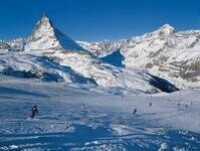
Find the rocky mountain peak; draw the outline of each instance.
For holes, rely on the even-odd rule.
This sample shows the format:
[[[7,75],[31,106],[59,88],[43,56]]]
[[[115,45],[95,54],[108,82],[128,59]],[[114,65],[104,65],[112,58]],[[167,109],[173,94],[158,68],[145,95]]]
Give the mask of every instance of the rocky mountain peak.
[[[175,31],[174,27],[168,24],[165,24],[159,28],[157,29],[159,30],[156,30],[157,33],[165,35],[168,35],[175,32]]]
[[[54,36],[55,32],[54,34],[54,28],[53,24],[47,16],[46,14],[43,14],[41,18],[37,23],[33,31],[32,35],[35,39],[39,38],[44,35],[48,32],[48,34],[51,34],[49,35]]]
[[[26,44],[25,50],[58,50],[56,49],[63,50],[68,50],[72,51],[77,50],[85,50],[81,47],[74,41],[69,37],[60,31],[56,28],[55,27],[52,22],[46,14],[43,14],[41,18],[37,23],[34,29],[32,34],[28,39],[27,46]]]

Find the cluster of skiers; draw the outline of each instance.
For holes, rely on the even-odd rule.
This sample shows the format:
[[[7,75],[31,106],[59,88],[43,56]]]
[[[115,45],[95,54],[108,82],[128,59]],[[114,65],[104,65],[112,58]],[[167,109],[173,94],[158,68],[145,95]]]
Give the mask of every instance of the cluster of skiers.
[[[37,105],[34,105],[31,110],[30,118],[33,119],[34,119],[35,115],[39,112],[38,111]],[[83,103],[81,103],[80,108],[81,112],[85,112],[86,111],[85,108],[85,104]],[[137,108],[134,108],[132,113],[135,115],[137,114]],[[152,107],[152,102],[149,102],[149,106]],[[187,103],[185,106],[187,109],[189,107]],[[179,102],[178,104],[179,108],[181,105]],[[193,105],[193,104],[192,100],[190,104]]]
[[[34,105],[31,110],[30,118],[33,119],[34,119],[36,115],[38,112],[38,110],[37,105]],[[85,104],[83,103],[81,103],[80,108],[81,112],[86,112],[85,108]]]
[[[188,108],[189,107],[188,104],[185,104],[185,108]],[[191,107],[193,104],[192,100],[190,103]],[[179,108],[181,105],[179,102],[178,104]]]
[[[135,116],[137,112],[137,108],[134,108],[132,113],[133,113]],[[188,104],[185,104],[185,108],[188,108],[189,107]],[[152,107],[152,102],[149,102],[149,106]],[[191,100],[190,105],[193,105],[193,102]],[[179,102],[178,104],[179,108],[181,105]]]
[[[134,108],[132,113],[133,113],[135,116],[137,112],[137,108]],[[149,102],[149,106],[152,107],[152,102]]]

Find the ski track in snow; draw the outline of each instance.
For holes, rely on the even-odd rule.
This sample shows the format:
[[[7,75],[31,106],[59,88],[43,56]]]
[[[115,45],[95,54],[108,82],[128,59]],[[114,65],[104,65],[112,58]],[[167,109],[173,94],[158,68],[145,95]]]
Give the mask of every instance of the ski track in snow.
[[[200,113],[199,109],[200,103],[198,99],[200,96],[199,91],[183,91],[170,94],[145,95],[129,96],[116,95],[107,93],[92,92],[79,88],[68,86],[64,84],[37,82],[33,80],[14,80],[11,82],[0,82],[0,150],[81,150],[175,150],[198,150],[200,147],[200,122],[199,117]],[[34,104],[38,104],[39,114],[32,120],[27,118],[30,113],[30,109]],[[134,108],[137,108],[136,116],[132,114]],[[83,111],[81,111],[81,103],[85,105]],[[152,107],[149,106],[149,102],[152,102]],[[180,101],[180,106],[177,105]],[[33,84],[29,85],[31,81]],[[188,108],[185,107],[187,103]]]

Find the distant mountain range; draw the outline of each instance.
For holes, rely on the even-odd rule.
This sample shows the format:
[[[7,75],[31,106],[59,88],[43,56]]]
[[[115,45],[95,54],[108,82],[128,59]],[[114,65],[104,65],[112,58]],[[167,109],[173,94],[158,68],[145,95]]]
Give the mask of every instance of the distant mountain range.
[[[125,68],[140,68],[146,70],[152,74],[166,79],[172,82],[181,88],[200,88],[200,30],[180,31],[176,31],[171,25],[165,24],[157,30],[146,34],[128,39],[116,41],[111,41],[93,42],[91,43],[87,42],[77,41],[81,46],[89,51],[96,56],[100,58],[107,56],[116,52],[120,52],[124,59],[118,58],[118,62],[121,61]],[[117,60],[117,58],[114,59]]]
[[[55,28],[53,24],[47,16],[43,15],[36,25],[31,36],[27,38],[22,38],[6,41],[0,41],[0,73],[2,74],[26,78],[36,78],[48,81],[62,81],[77,84],[91,84],[98,87],[111,88],[117,91],[124,91],[128,90],[137,93],[153,93],[162,91],[171,92],[178,90],[176,87],[183,88],[200,88],[200,31],[193,31],[177,32],[174,28],[166,24],[155,31],[144,35],[127,39],[116,41],[89,42],[77,41],[76,42]]]

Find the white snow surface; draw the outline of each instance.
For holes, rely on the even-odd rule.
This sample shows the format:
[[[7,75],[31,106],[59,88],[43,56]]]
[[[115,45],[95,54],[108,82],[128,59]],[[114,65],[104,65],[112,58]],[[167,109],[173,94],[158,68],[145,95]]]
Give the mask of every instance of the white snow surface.
[[[135,69],[128,70],[119,68],[106,64],[84,52],[67,52],[59,51],[50,55],[46,55],[40,54],[34,55],[30,53],[18,52],[14,53],[12,52],[0,55],[0,73],[3,75],[7,75],[16,77],[27,78],[36,78],[45,81],[54,81],[68,83],[68,84],[73,83],[81,85],[82,84],[91,84],[97,87],[107,88],[118,93],[132,93],[136,94],[145,93],[150,93],[161,92],[161,89],[151,82],[157,80],[152,76],[143,70]],[[164,82],[163,85],[167,85],[169,84]],[[173,88],[168,88],[173,91]]]
[[[156,31],[126,40],[121,40],[114,42],[108,40],[101,42],[90,43],[81,41],[77,41],[77,43],[54,27],[48,17],[44,15],[38,23],[31,36],[25,39],[19,39],[0,42],[0,150],[94,150],[172,150],[176,151],[181,150],[198,150],[200,147],[200,122],[199,118],[200,114],[199,108],[200,104],[199,100],[200,94],[198,90],[184,90],[169,94],[163,93],[158,85],[160,84],[168,88],[174,89],[175,88],[166,81],[160,80],[147,72],[162,77],[173,82],[182,88],[190,87],[195,88],[199,88],[199,70],[200,44],[199,40],[200,34],[199,30],[194,31],[178,32],[171,26],[167,24],[161,27]],[[118,67],[110,65],[104,62],[100,58],[105,57],[115,51],[119,51],[124,57],[125,68]],[[38,105],[39,112],[34,119],[29,119],[31,107],[36,104]],[[159,92],[161,92],[156,94],[145,94]],[[138,111],[133,115],[135,109]]]
[[[131,92],[139,94],[140,93],[151,93],[160,92],[161,90],[159,87],[152,83],[152,81],[158,81],[147,72],[143,70],[136,69],[122,69],[105,63],[101,60],[82,48],[77,43],[54,27],[53,23],[50,20],[46,15],[43,15],[41,19],[38,22],[31,36],[26,39],[18,39],[0,43],[0,47],[1,51],[0,56],[0,73],[11,76],[26,78],[36,78],[47,81],[53,81],[70,83],[83,84],[88,84],[88,83],[104,88],[110,88],[114,89],[118,93],[127,93]],[[165,81],[162,85],[169,85]],[[117,46],[114,46],[111,50],[112,50]]]
[[[198,30],[180,31],[176,31],[175,28],[167,24],[165,24],[158,29],[152,32],[147,33],[141,36],[137,36],[126,40],[112,41],[105,41],[92,43],[88,43],[81,41],[77,41],[81,46],[88,50],[95,55],[99,57],[106,56],[115,51],[119,49],[124,58],[124,65],[128,68],[142,68],[147,70],[154,75],[159,76],[168,80],[174,83],[181,88],[200,88],[200,70],[199,66],[200,62],[200,31]]]
[[[200,105],[199,99],[200,95],[199,91],[195,91],[187,90],[169,94],[162,93],[154,95],[116,95],[106,90],[98,89],[93,90],[91,86],[78,87],[80,85],[68,85],[64,83],[46,82],[42,82],[38,80],[30,79],[23,79],[13,78],[1,75],[0,83],[0,150],[75,150],[138,150],[172,150],[176,151],[187,150],[198,150],[200,146],[200,121],[199,119],[200,113],[199,109]],[[37,104],[39,112],[34,119],[29,119],[31,106]],[[133,111],[136,107],[137,112],[134,116]],[[149,105],[150,101],[152,104],[151,108]]]
[[[106,87],[126,87],[133,88],[133,82],[129,82],[132,76],[133,71],[135,71],[139,68],[144,75],[148,72],[153,75],[165,79],[182,89],[192,88],[197,89],[200,87],[200,50],[200,44],[199,40],[200,34],[200,30],[180,31],[176,31],[175,28],[167,24],[152,32],[144,34],[144,35],[122,40],[114,41],[105,40],[101,42],[94,42],[74,41],[70,38],[62,33],[57,29],[46,15],[44,15],[38,22],[31,36],[27,38],[8,41],[2,41],[0,44],[0,54],[4,54],[10,51],[19,51],[28,53],[37,56],[37,55],[51,58],[57,58],[60,64],[64,66],[66,65],[74,71],[82,76],[94,80],[98,85]],[[122,65],[118,68],[110,67],[101,59],[115,53],[112,52],[120,52],[121,55],[117,56],[124,58],[114,59],[119,63],[117,64],[112,64],[112,61],[106,62],[116,66],[119,64]],[[125,69],[119,69],[119,68],[125,67]],[[125,74],[117,74],[122,72]],[[134,82],[139,80],[133,80]],[[143,83],[138,85],[144,85]]]
[[[77,43],[54,27],[53,23],[50,20],[46,15],[43,15],[36,25],[35,29],[33,31],[32,35],[29,37],[28,38],[25,47],[25,51],[45,51],[49,50],[54,51],[58,49],[61,49],[73,51],[83,51],[84,49],[77,44]]]

